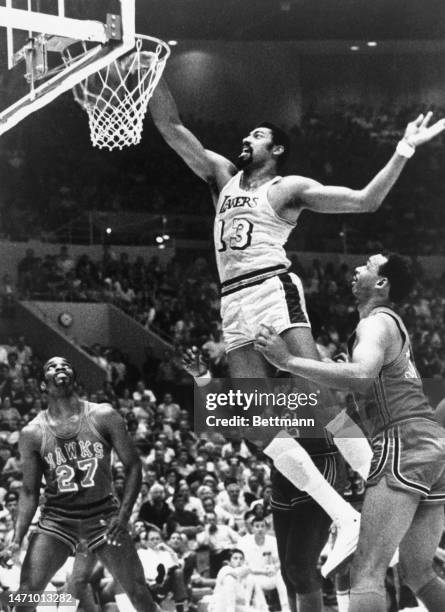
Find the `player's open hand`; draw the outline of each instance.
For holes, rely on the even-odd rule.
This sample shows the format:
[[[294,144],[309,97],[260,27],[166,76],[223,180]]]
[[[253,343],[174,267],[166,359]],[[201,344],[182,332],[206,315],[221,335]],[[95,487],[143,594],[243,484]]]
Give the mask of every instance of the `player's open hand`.
[[[254,347],[263,354],[270,363],[281,370],[286,370],[287,368],[288,361],[291,355],[284,340],[279,336],[273,327],[264,325],[261,325],[259,330],[255,338]]]
[[[416,147],[430,141],[445,130],[445,119],[441,119],[429,126],[433,114],[431,111],[425,114],[427,115],[421,114],[413,121],[408,124],[405,131],[404,138],[411,146]]]
[[[12,543],[0,551],[0,566],[8,568],[12,567],[14,565],[19,563],[19,556],[21,548],[19,544],[15,543]]]
[[[106,540],[107,544],[118,547],[122,545],[124,537],[128,534],[128,523],[124,520],[118,516],[114,516],[108,521],[101,521],[102,524],[107,524],[108,526],[106,532]]]
[[[183,351],[181,361],[183,367],[189,374],[195,378],[202,376],[208,372],[208,366],[202,352],[195,345]]]

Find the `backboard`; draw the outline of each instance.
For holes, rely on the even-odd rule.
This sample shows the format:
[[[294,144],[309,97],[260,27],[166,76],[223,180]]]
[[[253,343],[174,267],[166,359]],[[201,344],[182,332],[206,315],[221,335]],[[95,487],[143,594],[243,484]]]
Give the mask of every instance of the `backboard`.
[[[0,134],[4,133],[33,112],[39,109],[133,48],[135,44],[135,0],[0,0]]]

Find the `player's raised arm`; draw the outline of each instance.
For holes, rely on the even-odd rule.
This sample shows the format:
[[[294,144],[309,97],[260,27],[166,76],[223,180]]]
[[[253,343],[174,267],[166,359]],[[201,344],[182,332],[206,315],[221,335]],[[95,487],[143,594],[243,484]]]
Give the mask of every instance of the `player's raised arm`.
[[[445,120],[441,119],[432,125],[429,125],[432,115],[431,111],[425,115],[421,114],[417,119],[409,123],[405,131],[403,139],[398,143],[395,153],[384,167],[363,189],[357,190],[334,186],[325,186],[313,180],[300,177],[288,177],[289,190],[293,191],[294,201],[299,207],[322,213],[360,213],[376,211],[380,206],[400,175],[408,159],[414,154],[416,147],[428,142],[444,131],[445,127]]]
[[[388,329],[389,324],[383,317],[376,316],[361,320],[357,328],[357,343],[354,349],[351,361],[346,363],[329,363],[293,356],[289,351],[286,344],[273,328],[262,325],[255,341],[255,348],[261,352],[273,365],[280,369],[305,378],[319,384],[338,389],[346,389],[356,391],[364,391],[378,374],[383,364],[388,343],[392,341],[392,336]]]
[[[161,79],[153,94],[149,104],[151,115],[154,122],[167,144],[177,152],[194,173],[207,182],[217,194],[221,189],[236,172],[236,167],[228,160],[222,156],[206,149],[196,137],[183,125],[175,102],[165,80]]]

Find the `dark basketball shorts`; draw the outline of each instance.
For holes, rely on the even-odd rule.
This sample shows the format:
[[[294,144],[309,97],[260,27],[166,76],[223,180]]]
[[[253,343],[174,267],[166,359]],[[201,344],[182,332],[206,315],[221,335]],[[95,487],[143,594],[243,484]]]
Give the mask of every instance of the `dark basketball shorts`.
[[[36,531],[53,537],[64,543],[71,549],[71,554],[75,553],[77,546],[80,542],[84,543],[91,552],[106,542],[106,533],[110,519],[117,515],[118,511],[118,505],[116,501],[108,498],[104,504],[101,504],[97,511],[84,517],[73,516],[73,513],[59,508],[44,508],[40,517]]]
[[[271,478],[272,482],[272,495],[271,504],[273,509],[287,511],[297,508],[300,504],[313,501],[311,496],[307,493],[298,489],[286,478],[273,467]],[[333,453],[329,454],[311,456],[314,463],[323,476],[338,492],[342,492],[346,484],[346,468],[344,462],[339,453],[334,451]]]
[[[389,487],[400,490],[409,491],[421,495],[421,503],[438,504],[445,504],[445,431],[440,425],[433,421],[421,418],[415,418],[394,425],[377,436],[372,440],[373,456],[370,472],[367,483],[367,487],[375,485],[384,477]]]
[[[232,291],[226,289],[226,294],[221,297],[221,313],[224,339],[226,346],[226,352],[243,346],[253,342],[261,324],[273,326],[279,334],[290,328],[297,327],[310,327],[310,323],[308,318],[302,284],[299,278],[293,273],[286,272],[269,278],[258,283]]]

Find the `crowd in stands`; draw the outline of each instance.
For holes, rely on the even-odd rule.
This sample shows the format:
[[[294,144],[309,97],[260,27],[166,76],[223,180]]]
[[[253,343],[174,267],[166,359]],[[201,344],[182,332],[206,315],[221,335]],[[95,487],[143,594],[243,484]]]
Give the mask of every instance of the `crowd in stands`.
[[[138,211],[166,215],[191,214],[211,217],[212,209],[207,188],[162,141],[150,122],[146,121],[142,145],[116,153],[105,154],[90,147],[85,116],[68,96],[64,96],[39,113],[39,120],[17,125],[13,133],[4,135],[0,161],[0,175],[2,179],[1,210],[6,211],[2,220],[2,234],[15,239],[46,236],[87,210],[114,211]],[[444,253],[443,207],[444,185],[442,178],[445,160],[443,136],[416,152],[416,157],[377,213],[355,217],[304,214],[304,221],[291,239],[296,248],[315,251],[346,250],[360,253],[368,242],[382,243],[388,248],[411,254]],[[339,103],[333,111],[306,108],[297,124],[290,129],[293,151],[286,171],[305,175],[325,183],[362,188],[389,158],[408,121],[430,106],[425,102],[417,106],[381,108]],[[199,137],[206,146],[235,160],[239,154],[241,139],[252,126],[231,123],[221,124],[186,117],[185,122]],[[71,145],[60,155],[61,138]],[[45,142],[45,155],[41,154],[41,142]],[[433,108],[439,117],[443,109]]]

